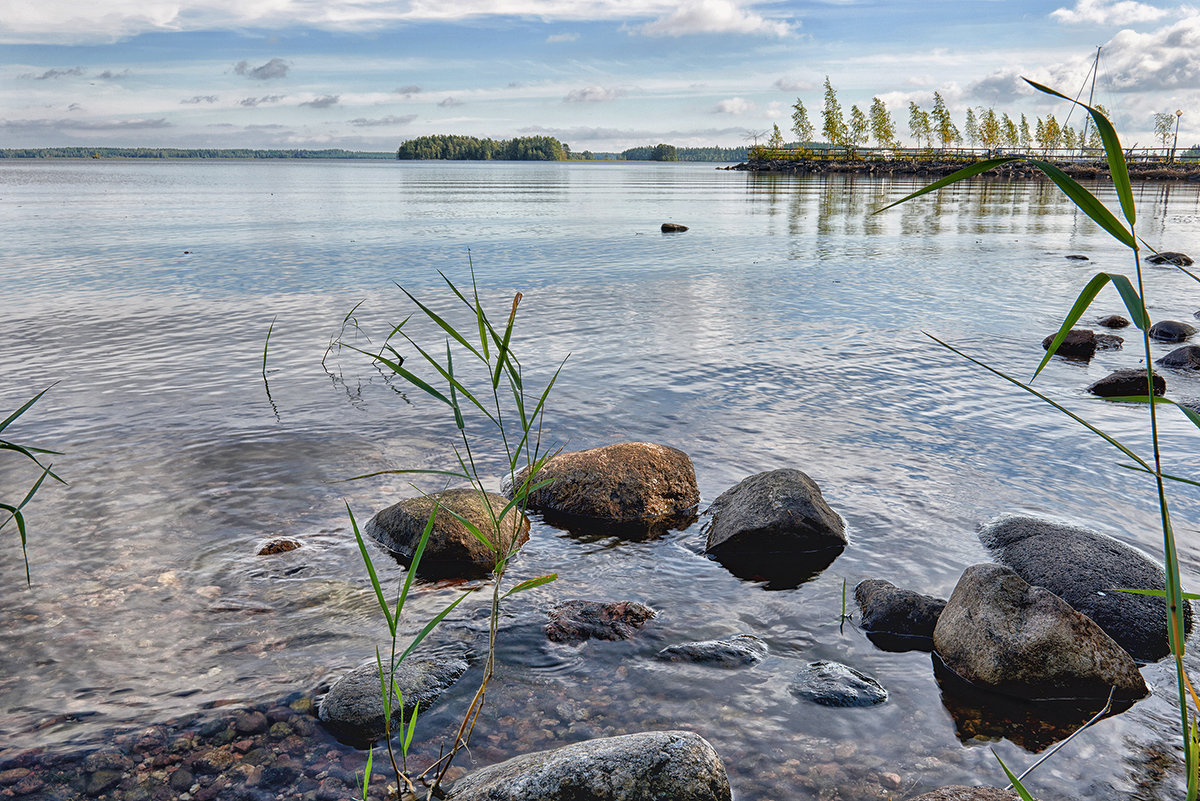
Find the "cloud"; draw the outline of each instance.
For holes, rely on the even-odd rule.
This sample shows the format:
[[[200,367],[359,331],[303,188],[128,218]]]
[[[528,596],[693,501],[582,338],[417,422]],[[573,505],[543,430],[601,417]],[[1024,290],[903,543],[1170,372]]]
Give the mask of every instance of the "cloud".
[[[398,87],[392,91],[393,93],[402,95],[407,98],[420,93],[422,90],[420,86],[412,85],[405,85],[407,86]]]
[[[299,103],[300,106],[305,106],[315,108],[328,108],[338,104],[340,99],[340,95],[327,95],[315,99]]]
[[[173,127],[165,118],[151,119],[105,120],[71,120],[49,119],[17,120],[0,120],[0,128],[17,131],[75,130],[92,132],[161,129]]]
[[[1171,13],[1161,8],[1134,0],[1078,0],[1073,8],[1060,8],[1052,12],[1050,16],[1063,24],[1076,25],[1086,24],[1095,25],[1125,25],[1156,21]]]
[[[82,110],[82,106],[78,103],[73,103],[68,106],[68,111],[75,111]]]
[[[267,62],[257,67],[251,67],[248,61],[244,60],[237,63],[234,68],[235,73],[257,80],[267,80],[285,78],[289,72],[290,66],[286,61],[280,58],[273,58]]]
[[[736,115],[743,115],[754,112],[757,109],[754,103],[741,97],[734,97],[719,101],[713,109],[713,113],[718,113]]]
[[[239,101],[239,105],[247,107],[256,107],[260,105],[275,103],[284,99],[285,95],[269,95],[256,98],[250,97],[245,98]]]
[[[1022,78],[1022,70],[1009,68],[1005,68],[993,72],[981,79],[967,86],[967,95],[978,99],[989,104],[1004,104],[1029,95],[1034,91]]]
[[[570,91],[562,100],[567,103],[592,102],[602,102],[611,101],[624,96],[626,92],[620,89],[611,89],[598,86],[593,86]]]
[[[546,40],[547,43],[561,43],[577,41],[580,38],[578,33],[565,32],[567,33],[556,34],[548,36]]]
[[[462,105],[465,103],[452,97],[447,97],[438,103],[438,107],[448,108]]]
[[[412,122],[419,116],[415,114],[397,116],[393,115],[373,119],[359,118],[348,120],[349,124],[359,127],[404,126]]]
[[[217,102],[219,98],[215,95],[208,95],[202,96],[198,95],[180,101],[181,104],[194,104],[207,103],[211,104]],[[244,100],[242,105],[245,105]]]
[[[774,88],[783,91],[806,91],[814,89],[816,85],[815,83],[796,78],[792,78],[785,76],[777,80],[773,85]]]
[[[130,70],[126,69],[118,73],[110,70],[105,70],[95,76],[97,79],[106,80],[114,80],[129,77],[131,74]]]
[[[792,33],[794,27],[792,23],[766,19],[759,14],[742,6],[737,0],[690,0],[681,4],[668,14],[641,26],[637,30],[645,35],[675,37],[693,34],[711,34],[726,33],[760,35],[784,37]]]
[[[77,77],[82,76],[84,71],[82,67],[76,67],[67,69],[49,69],[40,74],[28,73],[20,75],[19,78],[23,79],[42,80],[51,80],[66,77]]]
[[[1176,23],[1148,33],[1140,33],[1127,29],[1116,34],[1105,47],[1101,63],[1103,76],[1107,72],[1110,88],[1121,92],[1147,92],[1167,89],[1176,91],[1193,89],[1200,85],[1200,15],[1193,15]]]

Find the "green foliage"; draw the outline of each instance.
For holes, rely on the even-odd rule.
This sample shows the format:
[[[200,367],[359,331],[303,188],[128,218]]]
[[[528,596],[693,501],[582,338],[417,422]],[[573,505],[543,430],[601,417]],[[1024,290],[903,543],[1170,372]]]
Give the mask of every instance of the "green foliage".
[[[774,124],[772,133],[767,143],[767,148],[774,150],[779,150],[783,148],[785,143],[781,130],[779,128],[778,124]]]
[[[688,162],[731,162],[744,161],[748,156],[748,148],[744,147],[731,148],[711,147],[684,148],[672,145],[659,145],[655,146],[643,146],[627,149],[616,157],[628,161],[641,161],[666,160]],[[655,151],[659,148],[664,148],[674,153],[674,158],[664,159],[654,159]]]
[[[917,147],[932,146],[932,124],[930,114],[922,110],[915,102],[909,101],[909,130],[916,143]]]
[[[791,131],[796,135],[798,142],[802,145],[813,141],[815,134],[814,128],[809,119],[808,113],[801,99],[798,97],[793,107]]]
[[[567,159],[567,152],[559,140],[546,136],[521,137],[508,140],[479,139],[475,137],[455,135],[430,135],[408,140],[401,144],[396,153],[396,159],[403,160],[530,160],[554,161]]]
[[[849,127],[849,142],[853,145],[869,143],[869,124],[866,116],[856,104],[851,107]]]
[[[31,584],[27,547],[27,531],[25,518],[22,510],[33,499],[47,477],[65,484],[63,480],[53,472],[51,464],[42,464],[38,455],[62,455],[58,452],[31,446],[23,446],[4,439],[0,439],[0,451],[11,451],[25,457],[34,463],[42,472],[19,502],[0,501],[0,512],[8,512],[7,517],[0,521],[0,530],[10,522],[15,522],[20,540],[25,568],[27,586]],[[38,401],[49,390],[48,386],[0,422],[1,433]]]
[[[672,145],[659,143],[653,149],[650,156],[650,160],[655,161],[678,161],[678,156],[676,147]]]
[[[934,92],[934,107],[931,113],[934,134],[942,147],[947,147],[961,137],[955,125],[940,93]]]
[[[822,132],[828,143],[837,146],[843,146],[851,144],[849,140],[849,130],[845,121],[840,103],[837,98],[836,90],[832,87],[829,77],[826,75],[825,86],[824,103],[822,113],[823,124]]]
[[[984,147],[992,149],[999,147],[1001,143],[1003,134],[1001,123],[993,108],[988,108],[982,115],[979,127],[979,138]]]
[[[1168,147],[1171,140],[1176,121],[1176,116],[1169,112],[1156,112],[1153,116],[1154,135],[1161,141],[1163,147]]]
[[[973,108],[968,107],[966,114],[964,125],[964,131],[968,144],[973,148],[979,139],[978,124]],[[1007,114],[1004,118],[1007,119]]]
[[[869,123],[872,136],[875,140],[878,147],[892,147],[896,145],[896,133],[895,124],[885,103],[879,97],[873,97],[869,113]]]

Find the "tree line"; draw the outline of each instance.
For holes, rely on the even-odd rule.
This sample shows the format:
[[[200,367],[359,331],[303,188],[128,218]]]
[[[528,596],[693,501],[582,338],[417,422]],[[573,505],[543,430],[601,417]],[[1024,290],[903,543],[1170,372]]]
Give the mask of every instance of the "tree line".
[[[481,139],[474,137],[458,135],[426,135],[402,142],[397,151],[396,158],[401,160],[424,159],[457,160],[511,160],[516,161],[531,160],[554,161],[570,159],[570,149],[556,138],[543,136],[521,137],[505,140]]]

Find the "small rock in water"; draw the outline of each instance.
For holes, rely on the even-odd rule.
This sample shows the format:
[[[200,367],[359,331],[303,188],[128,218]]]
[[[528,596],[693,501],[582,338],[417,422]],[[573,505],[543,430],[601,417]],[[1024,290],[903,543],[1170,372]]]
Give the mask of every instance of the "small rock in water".
[[[1148,262],[1154,264],[1171,264],[1179,266],[1189,266],[1193,264],[1193,259],[1185,254],[1178,252],[1167,251],[1154,254],[1146,258]]]
[[[603,640],[630,640],[645,622],[655,616],[655,611],[649,607],[633,601],[611,602],[607,603],[577,599],[571,599],[555,605],[549,613],[551,619],[545,629],[547,637],[554,642],[579,643],[592,638]]]
[[[1200,346],[1186,345],[1172,351],[1155,362],[1160,366],[1177,369],[1200,369]]]
[[[1178,321],[1166,320],[1153,324],[1148,333],[1150,338],[1163,342],[1182,342],[1196,333],[1196,329],[1191,325]]]
[[[290,538],[276,538],[266,542],[257,552],[257,556],[274,555],[294,550],[303,546],[300,541]]]
[[[877,680],[851,667],[835,662],[823,660],[811,663],[802,669],[789,689],[792,694],[825,706],[838,707],[850,707],[871,706],[887,701],[888,693]]]
[[[1096,350],[1119,350],[1123,348],[1124,338],[1111,334],[1095,334]]]
[[[661,226],[661,231],[665,233],[670,232],[682,232],[688,230],[688,226],[676,223],[664,222]]]
[[[1055,352],[1056,355],[1071,359],[1090,359],[1094,354],[1097,348],[1096,336],[1094,332],[1088,329],[1071,329],[1064,337]],[[1052,334],[1043,339],[1042,345],[1045,350],[1049,350],[1056,335]]]
[[[1116,371],[1092,384],[1086,390],[1091,393],[1103,397],[1143,396],[1147,394],[1146,370],[1131,368]],[[1155,396],[1162,396],[1165,391],[1165,380],[1159,374],[1153,373],[1153,387]]]
[[[855,589],[855,599],[862,613],[861,627],[868,632],[878,632],[898,636],[932,638],[937,619],[946,604],[945,600],[898,588],[889,582],[878,579],[868,579],[859,583]]]
[[[1130,324],[1129,320],[1120,315],[1113,314],[1103,318],[1098,321],[1098,324],[1110,328],[1121,328],[1128,327]]]
[[[1090,260],[1088,256],[1080,254],[1069,254],[1064,257],[1069,260],[1086,261]]]
[[[969,786],[955,785],[941,788],[914,798],[910,801],[1018,801],[1018,796],[1013,792],[992,787]]]
[[[761,661],[768,652],[768,647],[762,640],[752,635],[740,634],[726,639],[684,643],[666,647],[657,653],[657,658],[674,662],[688,662],[723,667],[736,667],[755,664]]]

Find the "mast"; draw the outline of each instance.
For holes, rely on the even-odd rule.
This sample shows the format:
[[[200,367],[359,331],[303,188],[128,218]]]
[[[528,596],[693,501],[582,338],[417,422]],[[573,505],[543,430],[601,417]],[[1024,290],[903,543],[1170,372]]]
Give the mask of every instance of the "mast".
[[[1088,106],[1092,108],[1096,80],[1098,75],[1098,64],[1102,45],[1097,47],[1097,51],[1092,70],[1091,69],[1092,77],[1089,93]],[[1091,118],[1090,113],[1085,116],[1085,120],[1081,137],[1081,156],[1085,153],[1086,147],[1088,128]]]

